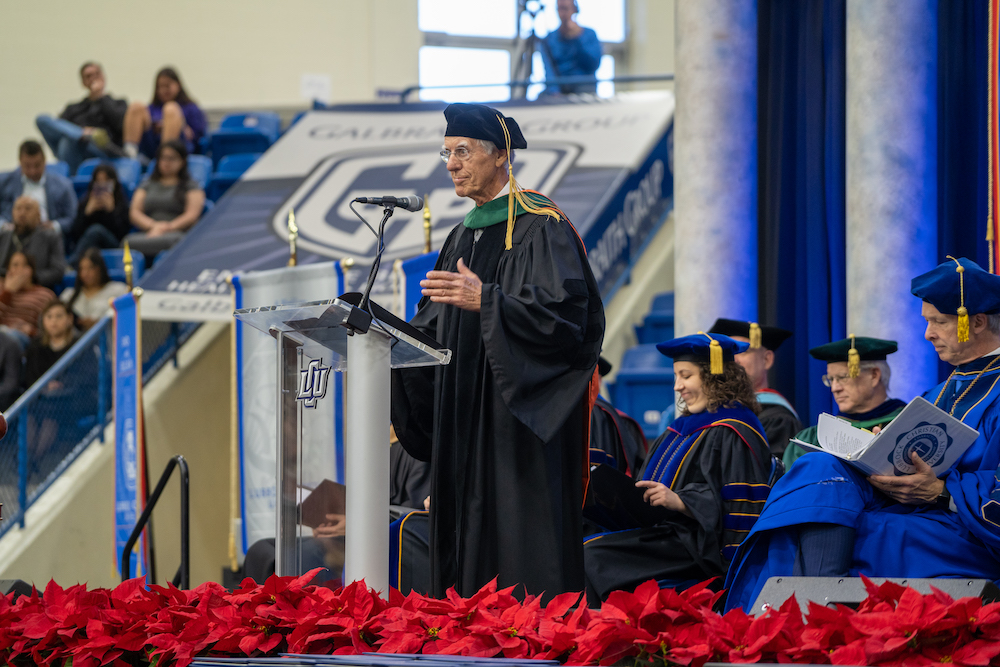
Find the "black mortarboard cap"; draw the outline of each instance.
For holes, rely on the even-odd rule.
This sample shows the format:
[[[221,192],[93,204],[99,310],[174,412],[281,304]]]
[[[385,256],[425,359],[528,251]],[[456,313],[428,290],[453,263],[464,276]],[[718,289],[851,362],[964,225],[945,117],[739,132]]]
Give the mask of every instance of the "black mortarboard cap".
[[[788,338],[794,334],[790,331],[777,327],[762,325],[752,322],[722,318],[718,318],[708,333],[717,333],[732,337],[737,336],[749,339],[753,348],[754,336],[752,330],[755,325],[759,331],[761,346],[769,350],[774,351]]]
[[[527,149],[527,143],[516,121],[511,117],[505,116],[499,111],[485,105],[464,103],[454,103],[445,108],[444,113],[447,123],[445,136],[465,137],[491,141],[499,148],[506,149],[507,145],[504,130],[500,121],[502,117],[510,137],[510,149]]]
[[[835,362],[850,362],[849,358],[852,347],[852,343],[860,361],[878,361],[885,360],[889,354],[896,352],[898,348],[897,342],[893,341],[867,337],[849,337],[844,339],[828,343],[809,350],[810,355],[816,359],[830,363]]]

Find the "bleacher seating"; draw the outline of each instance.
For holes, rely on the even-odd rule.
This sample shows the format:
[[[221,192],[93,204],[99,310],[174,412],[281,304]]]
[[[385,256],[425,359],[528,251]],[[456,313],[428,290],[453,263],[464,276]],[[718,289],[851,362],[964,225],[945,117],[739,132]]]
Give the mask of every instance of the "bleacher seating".
[[[70,169],[68,163],[61,161],[56,161],[58,162],[46,164],[46,172],[57,174],[66,178],[69,178],[70,174]]]
[[[131,198],[142,177],[142,167],[138,160],[126,157],[109,160],[101,158],[90,158],[81,163],[76,174],[72,179],[74,188],[78,197],[82,197],[86,192],[93,174],[94,169],[99,165],[105,162],[109,162],[114,166],[127,197]]]
[[[645,317],[642,325],[636,325],[635,330],[637,339],[640,344],[649,344],[671,340],[674,336],[674,292],[665,292],[654,296],[650,311]]]
[[[235,114],[223,118],[218,130],[210,134],[208,145],[214,164],[218,165],[219,161],[225,156],[238,153],[260,153],[265,151],[277,140],[281,130],[280,116],[272,112],[255,112],[257,113]]]
[[[217,201],[261,155],[260,153],[244,153],[224,156],[219,162],[217,170],[212,175],[206,189],[207,198],[212,201]]]
[[[658,429],[662,411],[674,402],[674,378],[672,361],[657,350],[655,344],[636,345],[625,352],[614,383],[608,386],[615,407],[636,419],[640,424],[648,440],[659,436]]]
[[[115,281],[126,282],[124,266],[124,249],[106,249],[100,252],[107,266],[110,278]],[[133,264],[133,284],[136,284],[145,272],[146,267],[145,258],[141,253],[132,252]],[[76,280],[77,272],[69,269],[64,276],[63,280],[56,289],[56,293],[60,294],[62,290],[73,286]]]
[[[199,184],[201,189],[205,189],[208,183],[212,173],[212,160],[205,156],[193,154],[187,157],[189,175],[193,180]],[[146,176],[149,177],[153,172],[156,164],[156,160],[152,159],[146,169]]]
[[[674,338],[674,292],[665,292],[655,296],[652,302],[650,312],[645,316],[643,324],[635,327],[639,344],[625,352],[615,383],[608,386],[615,406],[639,422],[647,438],[652,439],[659,435],[662,412],[674,404],[674,378],[672,361],[657,350],[655,344]]]

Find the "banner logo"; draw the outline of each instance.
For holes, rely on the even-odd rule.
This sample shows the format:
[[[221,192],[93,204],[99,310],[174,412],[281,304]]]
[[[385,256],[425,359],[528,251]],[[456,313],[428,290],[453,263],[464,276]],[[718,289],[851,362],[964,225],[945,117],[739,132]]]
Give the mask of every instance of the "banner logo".
[[[327,391],[329,375],[331,371],[331,367],[322,366],[322,360],[313,359],[306,368],[300,371],[300,381],[297,400],[302,400],[305,408],[315,408],[319,400],[325,397]]]
[[[272,221],[272,228],[281,239],[287,237],[288,210],[294,209],[299,232],[298,243],[300,248],[335,258],[350,257],[363,262],[375,258],[376,240],[372,233],[350,209],[350,203],[355,197],[400,196],[418,195],[427,198],[433,216],[432,245],[440,247],[453,227],[460,222],[473,205],[472,200],[456,196],[450,174],[438,154],[440,143],[413,146],[402,146],[358,153],[335,154],[319,162],[310,174],[278,210]],[[550,144],[515,152],[515,177],[523,187],[550,193],[581,152],[576,144]],[[386,226],[383,261],[414,256],[422,253],[424,238],[422,213],[397,210]],[[381,216],[381,209],[357,204],[355,208],[374,226]]]
[[[925,422],[920,422],[915,428],[897,438],[896,445],[889,458],[896,470],[897,474],[915,474],[916,469],[912,462],[911,453],[916,452],[920,458],[932,467],[938,464],[944,457],[948,448],[951,444],[952,438],[948,435],[945,424],[932,424]]]

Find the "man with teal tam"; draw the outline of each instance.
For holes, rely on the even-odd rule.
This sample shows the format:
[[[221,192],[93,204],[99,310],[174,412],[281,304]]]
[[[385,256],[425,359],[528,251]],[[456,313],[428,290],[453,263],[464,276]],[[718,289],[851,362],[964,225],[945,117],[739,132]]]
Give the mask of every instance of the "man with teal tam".
[[[590,536],[584,547],[589,600],[591,604],[617,590],[631,590],[646,580],[655,579],[663,585],[680,585],[723,576],[737,547],[753,524],[770,489],[771,455],[758,418],[759,407],[750,377],[734,357],[750,346],[723,335],[700,333],[657,344],[659,351],[674,360],[675,390],[680,396],[681,415],[653,445],[636,486],[645,501],[662,512],[655,524]]]
[[[476,206],[449,235],[436,264],[421,283],[424,297],[411,323],[453,351],[451,363],[442,367],[393,371],[392,419],[399,442],[414,458],[431,462],[430,541],[432,594],[442,597],[451,585],[467,597],[498,576],[500,586],[524,585],[529,594],[550,596],[583,588],[582,514],[591,409],[599,381],[595,371],[603,339],[604,315],[600,294],[580,238],[558,207],[542,195],[521,190],[509,171],[514,150],[528,147],[515,119],[479,104],[452,104],[445,111],[447,128],[441,153],[459,196],[471,198]]]
[[[923,395],[927,400],[979,432],[979,437],[958,461],[939,478],[914,452],[912,474],[866,477],[830,454],[812,453],[802,456],[775,487],[759,520],[734,559],[727,579],[728,607],[750,608],[768,577],[785,575],[900,577],[910,578],[957,577],[1000,579],[1000,483],[997,478],[1000,461],[1000,276],[990,274],[966,258],[949,260],[911,281],[911,292],[922,300],[925,335],[941,359],[955,367],[947,379]]]

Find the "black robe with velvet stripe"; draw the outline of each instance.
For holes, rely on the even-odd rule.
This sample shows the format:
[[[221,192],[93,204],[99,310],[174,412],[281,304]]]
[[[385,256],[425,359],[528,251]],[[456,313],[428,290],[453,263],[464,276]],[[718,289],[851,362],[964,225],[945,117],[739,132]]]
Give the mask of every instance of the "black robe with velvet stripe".
[[[436,269],[455,271],[458,257],[484,282],[480,314],[423,299],[412,323],[453,351],[452,363],[443,367],[392,371],[392,419],[399,442],[416,458],[432,461],[430,542],[432,593],[440,597],[453,584],[461,595],[469,595],[498,575],[500,586],[523,584],[530,594],[583,590],[582,507],[589,413],[587,390],[596,366],[604,331],[603,305],[581,241],[569,223],[528,213],[517,217],[511,251],[504,250],[505,224],[486,226],[475,241],[475,231],[460,225],[451,233],[440,254]]]
[[[632,590],[640,583],[652,579],[671,584],[689,583],[725,575],[730,559],[755,522],[768,496],[771,456],[757,419],[748,409],[738,406],[734,409],[720,409],[717,422],[706,412],[699,416],[707,423],[690,432],[666,431],[651,447],[643,478],[664,483],[681,497],[692,516],[676,512],[656,526],[608,533],[590,538],[585,545],[586,576],[592,604],[595,597],[605,599],[612,590]],[[675,471],[665,475],[658,468],[679,457],[683,461]]]

